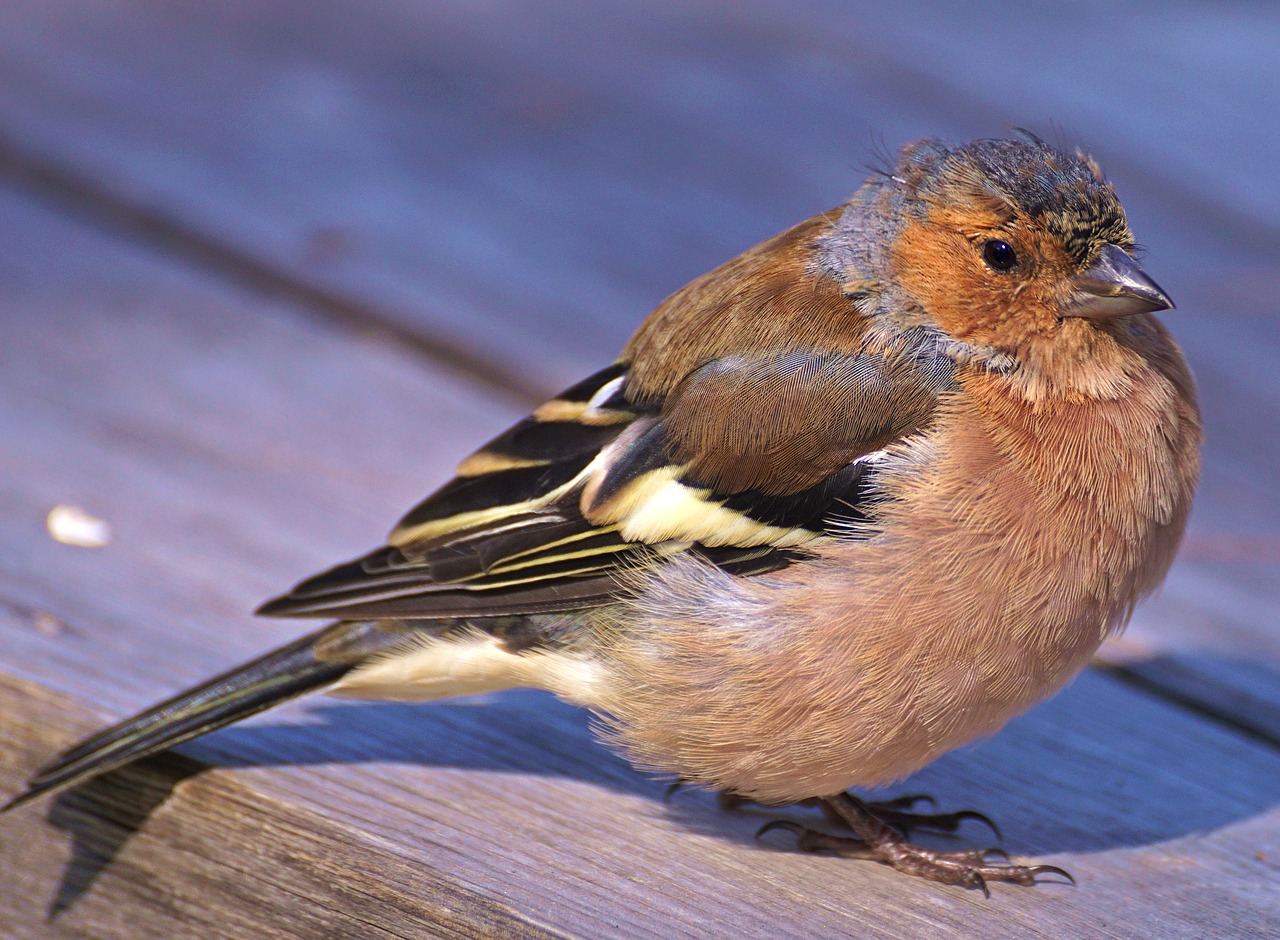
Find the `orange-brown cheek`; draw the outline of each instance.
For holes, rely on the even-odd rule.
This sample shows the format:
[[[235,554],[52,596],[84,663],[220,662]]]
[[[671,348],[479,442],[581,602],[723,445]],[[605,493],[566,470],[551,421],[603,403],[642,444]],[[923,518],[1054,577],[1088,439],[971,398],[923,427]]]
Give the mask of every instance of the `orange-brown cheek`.
[[[983,264],[973,244],[952,226],[912,224],[905,228],[894,247],[893,256],[897,280],[926,310],[940,327],[955,338],[980,345],[1008,349],[1020,345],[1033,335],[1046,333],[1056,328],[1057,318],[1034,290],[1035,284],[1025,285],[1015,277],[995,275]]]
[[[984,332],[1000,315],[982,271],[976,268],[974,250],[968,242],[956,234],[925,225],[913,224],[906,227],[895,244],[892,255],[897,279],[903,288],[920,303],[942,329],[958,339],[975,339],[974,334]]]

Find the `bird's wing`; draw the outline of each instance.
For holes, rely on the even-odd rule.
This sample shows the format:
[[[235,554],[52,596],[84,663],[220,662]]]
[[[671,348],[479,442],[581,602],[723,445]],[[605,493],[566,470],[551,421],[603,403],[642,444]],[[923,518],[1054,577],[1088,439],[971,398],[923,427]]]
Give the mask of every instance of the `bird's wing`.
[[[628,398],[626,363],[615,364],[559,395],[464,461],[455,478],[404,516],[381,549],[303,581],[258,611],[271,616],[445,618],[498,616],[583,608],[607,603],[621,591],[616,574],[680,552],[693,552],[736,574],[759,573],[788,564],[806,545],[864,523],[874,494],[869,482],[877,449],[926,425],[952,374],[951,361],[926,345],[908,352],[829,353],[800,350],[746,360],[722,358],[698,368],[661,401],[638,403]]]

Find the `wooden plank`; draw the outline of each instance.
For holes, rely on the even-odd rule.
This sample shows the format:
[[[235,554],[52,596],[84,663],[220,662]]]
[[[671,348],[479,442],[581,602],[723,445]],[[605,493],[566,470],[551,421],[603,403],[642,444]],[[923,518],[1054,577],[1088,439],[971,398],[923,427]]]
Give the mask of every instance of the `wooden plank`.
[[[47,611],[68,626],[14,639],[57,650],[83,642],[74,625],[88,609],[108,619],[117,653],[133,648],[141,671],[151,670],[149,637],[136,634],[140,604],[146,603],[171,656],[200,658],[218,650],[242,653],[294,634],[298,625],[244,616],[258,601],[325,564],[373,546],[402,511],[449,476],[457,459],[518,417],[519,411],[394,348],[316,327],[306,314],[259,302],[179,267],[112,245],[4,192],[6,229],[23,233],[0,261],[3,312],[0,317],[0,431],[5,441],[0,497],[7,533],[0,589],[20,609]],[[54,542],[45,530],[45,515],[56,504],[74,504],[106,519],[115,534],[109,548],[90,552]],[[189,611],[195,601],[239,626],[199,636]],[[206,667],[197,662],[164,680],[179,683],[200,677]],[[88,678],[71,673],[56,688],[73,694]],[[180,590],[170,574],[194,566]],[[243,635],[238,647],[226,646],[237,629]]]
[[[988,936],[995,926],[1020,936],[1132,936],[1144,930],[1162,937],[1263,936],[1280,911],[1271,883],[1280,839],[1274,758],[1259,765],[1238,740],[1091,676],[1059,702],[1010,730],[1007,748],[949,759],[914,783],[954,795],[977,790],[1001,805],[1011,848],[1034,855],[1052,852],[1083,880],[1078,890],[1000,891],[990,904],[948,889],[917,885],[870,866],[753,848],[749,833],[762,816],[719,817],[706,799],[682,795],[663,818],[651,807],[614,806],[623,817],[595,835],[612,851],[580,846],[582,872],[538,868],[515,903],[475,895],[456,879],[458,853],[466,851],[473,832],[444,833],[414,817],[371,824],[356,773],[338,784],[357,788],[317,811],[313,794],[286,780],[243,780],[244,772],[207,771],[188,758],[165,758],[116,775],[56,802],[44,823],[36,813],[15,814],[0,825],[0,851],[12,873],[0,888],[0,921],[9,936],[231,937],[280,936],[601,936],[733,936],[764,929],[782,936]],[[9,790],[49,744],[66,742],[92,725],[83,707],[6,676],[0,680],[0,785]],[[560,892],[581,890],[583,878],[604,884],[622,877],[618,910],[577,913],[551,934],[539,922],[563,920],[543,906]],[[540,838],[575,842],[562,817],[541,826],[532,814],[518,819],[529,866],[538,866]],[[1051,758],[1052,779],[1028,766],[1002,767],[1005,755],[1021,753]],[[1133,717],[1098,735],[1084,729],[1108,707]],[[400,825],[436,830],[431,840],[406,839]],[[1134,733],[1131,748],[1114,749],[1114,733]],[[218,748],[243,760],[247,750],[235,742]],[[395,824],[400,839],[380,838],[375,830]],[[272,763],[293,759],[296,746],[272,754]],[[399,796],[392,779],[365,781]],[[1176,741],[1187,753],[1170,762],[1168,745]],[[1153,737],[1145,722],[1167,730]],[[543,904],[528,897],[540,887]]]
[[[190,780],[204,765],[173,754],[58,798],[45,821],[35,813],[16,814],[0,825],[0,856],[6,861],[6,877],[0,881],[0,926],[7,938],[88,937],[169,938],[355,937],[359,938],[561,936],[487,898],[474,895],[418,857],[406,857],[360,831],[263,796],[224,774]],[[95,728],[99,718],[80,703],[0,673],[0,781],[7,791],[21,783],[23,771],[47,756],[49,747],[69,744]]]
[[[1280,838],[1280,755],[1254,741],[1101,676],[1091,675],[984,746],[947,757],[904,787],[934,791],[947,806],[974,805],[1000,818],[1010,850],[1068,866],[1082,888],[998,889],[995,899],[909,880],[873,865],[796,854],[752,839],[761,815],[716,813],[708,797],[689,793],[664,806],[661,783],[638,776],[593,742],[583,714],[535,692],[419,707],[319,702],[296,705],[183,749],[225,769],[180,782],[157,808],[123,794],[145,785],[146,768],[125,773],[75,807],[29,808],[0,820],[9,853],[30,851],[40,862],[3,909],[32,933],[73,878],[51,845],[79,840],[105,859],[98,874],[48,928],[72,936],[137,935],[139,922],[163,930],[192,914],[189,891],[233,907],[240,890],[251,898],[225,914],[236,931],[275,935],[294,891],[310,925],[337,909],[349,916],[326,927],[334,935],[365,929],[364,911],[394,935],[436,916],[461,932],[481,919],[444,912],[429,886],[438,873],[492,918],[512,918],[572,936],[988,936],[995,930],[1029,936],[1258,933],[1280,913],[1272,885]],[[5,790],[88,721],[67,697],[117,716],[296,632],[289,624],[251,621],[244,613],[255,600],[313,567],[359,549],[443,467],[437,440],[485,435],[508,416],[500,406],[392,348],[364,343],[77,227],[5,194],[0,212],[24,238],[0,256],[0,571],[0,636],[6,651],[0,724],[19,740],[1,745]],[[53,502],[78,503],[113,524],[111,545],[94,551],[51,542],[42,519]],[[111,807],[128,803],[136,832],[122,840]],[[327,880],[328,865],[341,865],[347,877]]]

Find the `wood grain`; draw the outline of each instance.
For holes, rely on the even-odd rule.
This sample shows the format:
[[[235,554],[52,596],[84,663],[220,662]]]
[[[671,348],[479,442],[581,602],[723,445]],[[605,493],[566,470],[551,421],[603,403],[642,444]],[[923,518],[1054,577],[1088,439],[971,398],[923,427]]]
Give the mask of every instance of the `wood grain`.
[[[6,860],[6,877],[0,881],[0,920],[6,937],[254,938],[270,937],[561,937],[492,898],[473,894],[451,877],[356,830],[265,798],[226,775],[190,780],[204,765],[171,754],[56,799],[45,822],[36,814],[18,814],[0,827],[0,856]],[[50,747],[67,745],[94,728],[98,720],[80,704],[35,685],[0,674],[0,779],[7,790],[20,782],[22,772],[46,756]]]
[[[368,3],[214,2],[198,6],[11,0],[0,16],[0,342],[0,787],[4,791],[71,736],[295,635],[296,625],[249,619],[252,606],[310,571],[368,548],[467,451],[513,420],[528,402],[609,361],[646,310],[690,277],[848,194],[876,140],[1000,133],[1012,121],[1088,142],[1116,178],[1156,276],[1181,305],[1168,319],[1199,375],[1208,426],[1205,479],[1185,549],[1164,590],[1104,654],[1110,663],[984,745],[948,757],[905,785],[996,816],[1013,851],[1058,862],[1080,877],[1081,889],[997,890],[994,901],[910,881],[871,865],[791,854],[751,838],[764,816],[719,814],[704,794],[661,802],[662,789],[592,742],[586,716],[536,693],[419,707],[304,702],[58,801],[0,819],[0,934],[19,936],[505,935],[624,936],[1263,936],[1280,918],[1275,882],[1280,846],[1280,495],[1274,487],[1280,407],[1274,166],[1280,133],[1263,119],[1280,60],[1266,55],[1279,19],[1263,7],[1210,15],[1194,5],[1030,9],[1003,21],[927,4],[559,4]],[[43,518],[55,503],[78,504],[113,525],[108,548],[84,550],[50,541]],[[1068,81],[1054,48],[1080,57]]]

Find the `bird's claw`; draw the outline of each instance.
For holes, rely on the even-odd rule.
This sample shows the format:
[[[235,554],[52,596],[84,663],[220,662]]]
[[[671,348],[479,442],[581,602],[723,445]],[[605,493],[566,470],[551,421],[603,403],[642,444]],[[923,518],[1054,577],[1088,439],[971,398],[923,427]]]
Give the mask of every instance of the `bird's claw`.
[[[904,836],[908,837],[916,830],[948,834],[956,832],[964,821],[973,820],[981,823],[989,828],[998,840],[1002,840],[1002,834],[994,821],[984,814],[973,810],[963,810],[947,813],[916,813],[911,808],[921,802],[928,802],[934,810],[938,803],[932,796],[924,794],[913,794],[891,800],[858,802],[882,822],[895,828]],[[824,802],[823,807],[828,819],[840,826],[848,828],[848,824],[844,818]]]
[[[887,800],[867,802],[868,806],[888,811],[901,812],[912,811],[916,805],[922,802],[928,803],[935,811],[937,807],[937,800],[930,794],[917,793],[897,797]]]
[[[769,832],[781,829],[792,833],[798,835],[807,829],[800,824],[790,820],[780,819],[778,820],[773,820],[763,825],[757,830],[755,838],[759,839]]]
[[[908,798],[882,803],[863,803],[844,793],[821,801],[828,817],[838,822],[852,834],[839,836],[813,829],[791,820],[774,820],[761,827],[757,834],[757,839],[772,831],[783,830],[795,835],[797,849],[810,852],[825,851],[844,857],[879,861],[899,871],[942,883],[979,890],[990,897],[989,883],[995,881],[1031,886],[1043,875],[1059,875],[1074,886],[1075,880],[1066,870],[1054,865],[1014,865],[1008,852],[998,846],[978,850],[940,851],[909,843],[900,818],[919,798]],[[965,819],[975,819],[992,825],[984,815],[969,810],[912,821],[920,828],[939,828],[950,832]]]
[[[979,850],[939,851],[912,844],[908,838],[914,829],[953,834],[966,819],[985,823],[999,839],[1001,831],[989,817],[976,811],[964,810],[944,814],[911,812],[912,808],[924,801],[937,808],[933,798],[919,793],[879,802],[864,802],[844,792],[831,797],[801,801],[801,806],[819,805],[829,821],[848,831],[848,835],[830,834],[788,819],[775,819],[763,825],[756,833],[757,839],[780,829],[795,835],[797,849],[808,852],[827,851],[842,857],[875,860],[903,872],[946,884],[976,889],[990,897],[989,881],[1001,881],[1027,886],[1036,884],[1041,875],[1059,875],[1074,886],[1075,880],[1066,870],[1054,865],[1015,865],[1007,851],[996,846]],[[720,794],[720,805],[733,810],[753,801],[727,790]]]
[[[1032,873],[1033,878],[1045,874],[1052,874],[1061,876],[1074,887],[1077,883],[1073,876],[1067,871],[1059,866],[1044,864],[1028,866]]]

